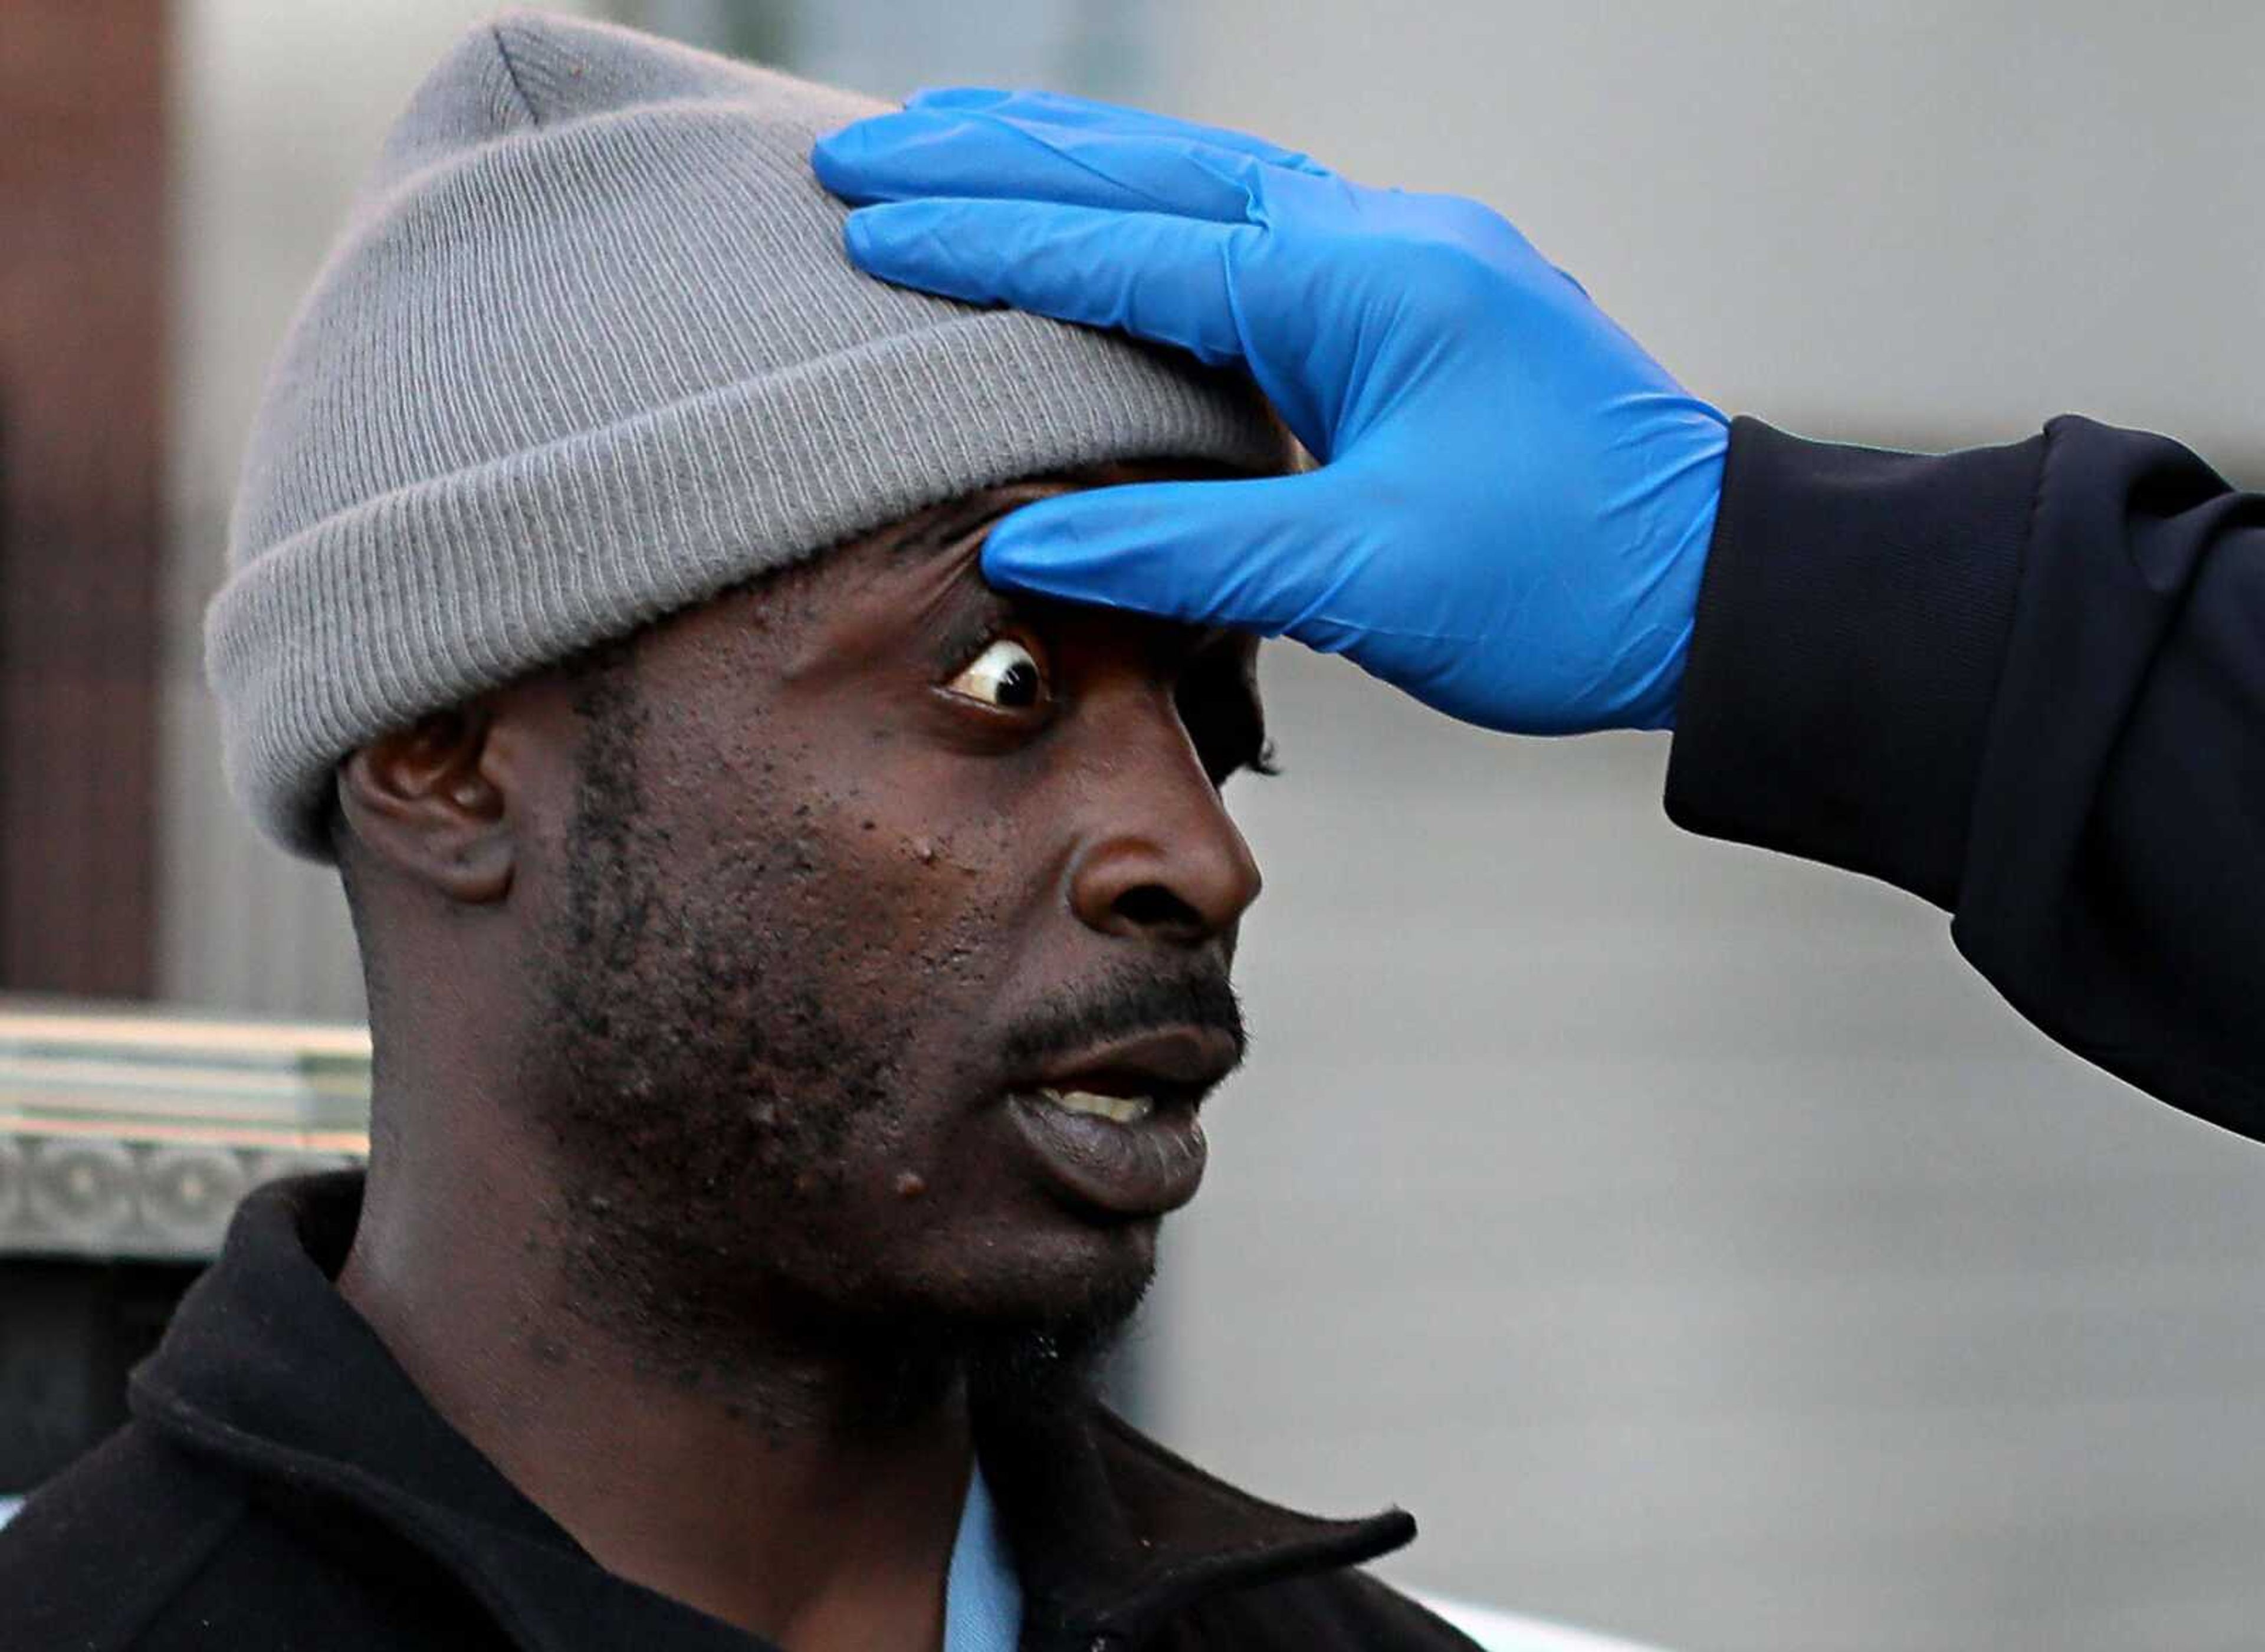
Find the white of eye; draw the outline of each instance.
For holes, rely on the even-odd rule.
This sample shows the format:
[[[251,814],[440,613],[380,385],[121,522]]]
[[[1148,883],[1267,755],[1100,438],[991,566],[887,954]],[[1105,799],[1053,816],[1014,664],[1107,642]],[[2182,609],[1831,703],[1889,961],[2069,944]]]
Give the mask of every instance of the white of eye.
[[[1023,709],[1037,704],[1044,688],[1044,678],[1035,657],[1026,646],[1010,638],[1000,638],[988,644],[950,684],[951,690],[991,705],[1009,709]]]

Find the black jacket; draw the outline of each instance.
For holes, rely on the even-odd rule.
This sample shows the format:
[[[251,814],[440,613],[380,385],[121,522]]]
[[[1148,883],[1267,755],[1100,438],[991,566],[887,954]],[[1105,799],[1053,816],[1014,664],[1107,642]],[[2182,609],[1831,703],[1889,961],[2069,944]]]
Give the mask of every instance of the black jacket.
[[[755,1652],[761,1643],[719,1620],[606,1571],[433,1411],[331,1281],[344,1260],[360,1207],[361,1173],[345,1171],[267,1184],[245,1200],[218,1260],[186,1297],[159,1350],[133,1374],[131,1423],[34,1496],[0,1536],[0,1652],[361,1652],[364,1648],[605,1648],[628,1652]],[[1024,1648],[1105,1652],[1134,1648],[1471,1649],[1470,1641],[1353,1567],[1409,1541],[1414,1522],[1397,1510],[1356,1522],[1318,1519],[1265,1504],[1201,1474],[1096,1407],[1059,1415],[978,1418],[977,1444],[1024,1591]]]
[[[2235,1132],[2265,1138],[2265,496],[2238,493],[2185,448],[2161,438],[2064,417],[2029,441],[1936,457],[1801,441],[1748,418],[1737,421],[1670,761],[1666,808],[1679,825],[1877,877],[1950,910],[1957,947],[2015,1008],[2061,1044],[2166,1101]]]

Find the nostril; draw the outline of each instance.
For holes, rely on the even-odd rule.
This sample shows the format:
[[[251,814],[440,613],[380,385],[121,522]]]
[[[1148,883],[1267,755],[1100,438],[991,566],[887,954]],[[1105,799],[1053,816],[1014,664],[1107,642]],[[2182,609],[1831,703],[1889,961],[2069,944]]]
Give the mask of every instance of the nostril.
[[[1112,909],[1121,920],[1141,929],[1166,932],[1191,938],[1202,935],[1207,928],[1201,915],[1192,906],[1159,884],[1142,884],[1123,892],[1112,902]]]

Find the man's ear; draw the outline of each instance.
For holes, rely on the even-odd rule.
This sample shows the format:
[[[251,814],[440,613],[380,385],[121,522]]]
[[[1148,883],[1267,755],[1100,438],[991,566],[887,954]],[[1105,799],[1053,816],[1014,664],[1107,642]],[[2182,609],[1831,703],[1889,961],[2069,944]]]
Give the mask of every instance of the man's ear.
[[[461,904],[477,905],[501,901],[512,884],[515,848],[511,813],[490,739],[494,718],[484,706],[477,703],[432,714],[408,728],[387,734],[351,753],[337,769],[338,800],[346,823],[366,853]]]

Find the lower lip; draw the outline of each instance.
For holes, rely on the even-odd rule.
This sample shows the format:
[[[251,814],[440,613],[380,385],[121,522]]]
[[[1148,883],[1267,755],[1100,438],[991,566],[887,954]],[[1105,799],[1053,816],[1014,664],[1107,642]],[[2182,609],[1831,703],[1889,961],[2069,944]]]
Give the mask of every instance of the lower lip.
[[[1022,1142],[1058,1194],[1084,1210],[1123,1217],[1157,1216],[1185,1204],[1198,1191],[1207,1160],[1205,1135],[1193,1110],[1181,1106],[1159,1106],[1145,1118],[1124,1124],[1072,1111],[1038,1096],[1015,1093],[1007,1098],[1005,1110]]]

